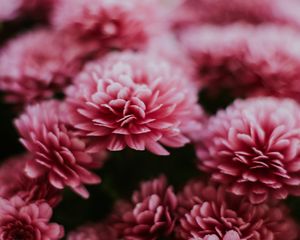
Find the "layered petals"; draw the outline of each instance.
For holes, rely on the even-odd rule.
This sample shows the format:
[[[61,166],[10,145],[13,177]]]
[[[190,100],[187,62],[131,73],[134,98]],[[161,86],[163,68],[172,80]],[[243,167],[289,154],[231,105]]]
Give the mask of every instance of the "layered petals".
[[[248,196],[252,203],[260,203],[265,201],[269,198],[276,199],[284,199],[290,194],[299,195],[299,170],[299,166],[300,108],[298,104],[294,101],[289,99],[279,99],[268,97],[263,98],[252,98],[245,100],[237,100],[225,110],[221,110],[209,120],[205,130],[199,136],[199,141],[196,147],[199,160],[199,167],[203,170],[211,173],[213,180],[227,185],[229,191],[235,194]]]
[[[55,100],[33,105],[27,107],[26,111],[14,122],[21,136],[21,143],[33,154],[33,158],[26,163],[25,171],[28,177],[35,179],[45,175],[52,186],[58,189],[62,189],[66,186],[70,187],[76,192],[85,198],[89,195],[83,184],[96,184],[100,182],[100,178],[88,170],[94,168],[95,164],[92,157],[87,151],[85,142],[81,140],[73,134],[68,125],[64,121],[65,115],[64,105]]]
[[[177,207],[177,200],[175,195],[171,186],[168,186],[165,177],[162,176],[158,178],[141,184],[140,190],[135,192],[132,197],[132,202],[119,202],[116,206],[114,216],[112,217],[113,226],[118,232],[119,237],[126,240],[134,239],[139,240],[154,240],[163,237],[170,236],[175,226],[175,211]]]
[[[279,204],[268,204],[252,205],[248,200],[242,196],[236,196],[230,193],[226,192],[226,188],[208,184],[196,181],[192,181],[186,185],[182,193],[179,193],[179,210],[182,205],[187,212],[179,218],[180,224],[176,230],[179,239],[208,240],[242,240],[240,239],[267,240],[272,239],[274,240],[297,239],[298,233],[296,223],[290,218],[286,207]],[[200,187],[202,191],[194,192],[196,186]]]
[[[26,204],[20,197],[15,197],[9,200],[0,198],[0,240],[13,240],[17,239],[32,240],[32,239],[39,240],[57,240],[62,238],[64,234],[63,228],[59,225],[55,223],[48,223],[52,215],[52,210],[50,206],[46,203],[36,203]]]
[[[161,145],[172,147],[181,147],[190,141],[189,136],[192,131],[201,127],[201,121],[197,122],[199,115],[203,116],[202,110],[197,103],[197,95],[196,90],[180,69],[177,69],[163,59],[148,55],[126,52],[119,54],[112,54],[100,62],[95,62],[88,65],[75,81],[75,86],[70,87],[67,92],[70,112],[70,122],[76,128],[79,135],[86,138],[93,149],[105,148],[111,151],[117,151],[122,150],[126,147],[141,151],[146,149],[158,155],[167,155],[168,151]]]

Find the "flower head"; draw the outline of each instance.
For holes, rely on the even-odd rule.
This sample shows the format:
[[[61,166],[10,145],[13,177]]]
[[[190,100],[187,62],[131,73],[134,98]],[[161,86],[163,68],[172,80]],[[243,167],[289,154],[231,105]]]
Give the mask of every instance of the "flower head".
[[[21,198],[15,197],[9,200],[0,198],[0,240],[13,240],[17,239],[32,240],[57,240],[62,238],[64,234],[63,228],[59,225],[54,223],[48,223],[52,215],[52,210],[50,206],[46,203],[35,203],[27,204],[23,202]]]
[[[79,227],[79,228],[74,231],[73,231],[68,235],[67,240],[87,240],[85,239],[94,240],[117,240],[117,235],[115,230],[107,224],[98,223],[96,224],[91,224]]]
[[[102,61],[89,64],[76,80],[76,84],[68,90],[67,94],[70,107],[71,123],[76,128],[79,135],[87,138],[93,147],[103,147],[113,151],[123,150],[126,146],[136,150],[148,150],[159,155],[165,155],[169,153],[161,146],[180,147],[190,141],[187,137],[193,127],[197,127],[196,120],[202,113],[200,107],[197,103],[197,94],[191,83],[181,70],[176,68],[163,59],[147,55],[126,52],[124,53],[110,55]]]
[[[279,204],[269,204],[252,205],[247,198],[240,196],[236,196],[230,193],[227,193],[225,187],[217,187],[213,185],[206,185],[203,183],[190,182],[185,188],[183,192],[183,197],[179,203],[179,207],[183,204],[186,209],[186,213],[179,218],[180,224],[176,230],[179,239],[208,240],[239,240],[243,239],[264,240],[270,239],[279,240],[289,239],[293,240],[297,239],[298,230],[295,222],[290,218],[286,207]],[[195,188],[196,184],[203,190],[195,192],[190,190]]]
[[[288,194],[293,194],[300,195],[299,186],[300,180],[299,176],[300,166],[299,161],[300,113],[300,108],[298,104],[292,100],[288,99],[279,99],[268,97],[263,98],[251,98],[243,101],[239,99],[225,110],[220,110],[215,116],[211,117],[199,138],[199,141],[196,147],[199,160],[198,162],[201,169],[212,173],[212,179],[228,186],[228,190],[238,195],[248,195],[252,203],[261,203],[269,198],[282,199],[286,198]]]
[[[191,29],[182,36],[182,41],[196,65],[199,80],[211,95],[217,95],[221,91],[225,89],[234,97],[244,97],[260,95],[266,95],[282,97],[288,97],[300,101],[300,75],[298,70],[300,66],[300,48],[298,43],[300,38],[300,33],[290,28],[273,25],[264,25],[256,27],[239,23],[227,26],[206,26],[195,29]]]
[[[84,197],[88,197],[88,193],[82,184],[95,184],[100,182],[99,177],[87,170],[95,166],[92,156],[87,153],[85,143],[73,134],[62,118],[65,113],[64,105],[57,101],[50,101],[28,106],[25,112],[14,122],[21,136],[21,143],[33,154],[33,158],[26,163],[25,172],[29,177],[34,179],[42,176],[46,176],[51,185],[58,189],[62,189],[66,186],[70,187],[79,194]]]
[[[52,21],[55,28],[65,31],[70,32],[83,40],[97,39],[101,47],[110,48],[135,48],[133,49],[139,48],[145,45],[150,37],[155,33],[160,26],[161,21],[159,12],[160,12],[158,1],[154,1],[125,0],[127,1],[109,0],[96,1],[94,0],[77,0],[73,1],[65,0],[61,0],[57,5],[54,12]]]
[[[72,77],[79,71],[87,56],[94,48],[93,43],[85,44],[81,44],[68,35],[63,33],[56,33],[49,30],[41,29],[37,29],[15,38],[8,42],[3,48],[0,53],[0,90],[4,92],[8,102],[17,103],[26,103],[38,100],[52,97],[56,93],[62,92],[64,87],[71,83]]]
[[[26,203],[30,203],[39,201],[43,201],[47,202],[50,206],[54,206],[58,204],[61,200],[61,196],[60,191],[48,183],[47,179],[43,176],[39,178],[35,179],[28,178],[24,172],[26,163],[27,161],[31,161],[34,155],[28,154],[13,157],[5,161],[0,167],[0,197],[8,199],[14,196],[18,196],[22,198]]]
[[[177,201],[176,196],[173,191],[172,187],[168,186],[165,177],[162,176],[149,182],[143,182],[140,187],[140,190],[135,192],[132,197],[132,203],[124,203],[117,205],[114,222],[114,227],[119,233],[119,237],[123,238],[126,240],[134,239],[145,240],[154,240],[160,237],[165,237],[171,234],[174,228],[175,220],[174,214],[177,206]]]

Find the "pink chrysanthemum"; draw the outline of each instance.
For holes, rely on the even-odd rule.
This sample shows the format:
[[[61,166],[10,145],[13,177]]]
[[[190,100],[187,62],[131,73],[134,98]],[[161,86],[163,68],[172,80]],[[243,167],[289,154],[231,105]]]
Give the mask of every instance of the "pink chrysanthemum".
[[[0,240],[14,240],[18,239],[29,240],[57,240],[62,238],[64,234],[63,228],[57,224],[53,223],[48,223],[52,215],[52,210],[50,206],[46,203],[37,203],[25,204],[20,197],[15,197],[9,200],[0,198]]]
[[[148,150],[159,155],[167,155],[168,153],[161,144],[170,147],[180,147],[190,141],[185,135],[190,135],[190,130],[198,127],[195,121],[202,113],[200,108],[197,104],[197,95],[189,80],[181,71],[162,59],[147,55],[126,52],[119,54],[112,54],[102,61],[90,64],[79,76],[74,87],[70,88],[68,92],[68,101],[71,107],[71,121],[73,126],[78,129],[78,134],[89,139],[93,147],[104,148],[113,151],[123,150],[126,146],[136,150]]]
[[[300,38],[300,34],[292,29],[273,25],[264,25],[256,27],[243,24],[235,24],[225,27],[211,26],[207,26],[195,29],[191,29],[182,36],[182,41],[196,64],[199,75],[199,79],[208,90],[210,94],[216,94],[225,88],[234,96],[264,95],[268,95],[293,98],[300,102],[300,74],[298,70],[300,66],[300,48],[298,43]]]
[[[16,195],[22,198],[26,203],[30,203],[39,201],[43,201],[47,202],[51,206],[55,206],[59,203],[61,199],[61,195],[59,190],[58,190],[48,183],[47,178],[43,177],[36,179],[32,179],[27,177],[24,171],[26,162],[32,160],[33,156],[30,154],[26,154],[20,156],[14,157],[7,160],[0,166],[0,197],[8,199]]]
[[[290,218],[286,207],[282,205],[276,204],[266,205],[268,204],[253,205],[245,198],[227,193],[224,187],[216,187],[212,185],[205,186],[203,183],[192,182],[186,186],[181,194],[179,194],[179,206],[182,204],[186,210],[186,214],[181,216],[179,225],[176,230],[178,237],[183,240],[187,239],[200,240],[239,240],[243,239],[260,240],[283,240],[288,239],[293,240],[297,239],[298,231],[295,222]],[[194,192],[196,186],[200,191]]]
[[[57,101],[49,101],[27,107],[26,112],[21,115],[15,122],[18,130],[21,136],[21,143],[34,155],[31,160],[27,161],[25,169],[26,174],[31,178],[37,178],[46,175],[49,181],[55,188],[62,189],[66,186],[70,187],[76,192],[84,197],[88,197],[88,193],[83,184],[96,184],[100,182],[99,177],[87,170],[96,166],[93,159],[86,151],[85,143],[78,138],[71,132],[66,124],[62,121],[61,116],[65,114],[64,106]]]
[[[63,0],[57,5],[53,15],[53,25],[58,29],[70,32],[83,40],[98,39],[100,46],[107,48],[134,48],[134,49],[142,47],[148,40],[158,29],[162,23],[159,5],[159,1],[143,0],[145,1],[133,0],[120,1],[116,0],[104,0],[100,1],[94,0],[77,0],[73,1]]]
[[[196,25],[208,23],[223,25],[238,21],[254,24],[270,23],[271,22],[278,24],[286,25],[288,24],[299,28],[300,24],[300,19],[299,14],[300,6],[299,1],[295,0],[281,1],[283,0],[250,0],[252,1],[236,0],[227,1],[219,0],[183,0],[173,12],[171,12],[171,21],[174,27],[182,29],[192,25]]]
[[[42,29],[38,29],[20,36],[10,41],[3,48],[0,53],[0,90],[5,92],[7,102],[20,103],[25,103],[37,100],[51,97],[57,92],[62,92],[62,89],[71,82],[72,77],[79,71],[86,57],[94,48],[94,44],[80,44],[66,34],[53,32],[49,30]]]
[[[74,231],[73,231],[68,235],[67,240],[113,240],[117,240],[117,234],[115,230],[111,227],[108,225],[100,223],[96,224],[91,224],[80,227]]]
[[[132,199],[132,206],[128,205],[117,205],[116,212],[117,217],[116,217],[114,225],[115,229],[119,231],[119,237],[126,240],[130,240],[134,239],[139,240],[154,240],[163,237],[169,236],[173,231],[175,220],[174,214],[177,206],[177,200],[172,187],[168,186],[165,177],[162,176],[154,180],[142,183],[139,191],[134,192]]]
[[[200,168],[211,173],[214,180],[228,185],[228,190],[238,195],[248,195],[252,203],[260,203],[264,201],[268,198],[283,199],[289,194],[300,195],[300,162],[299,157],[300,153],[299,148],[300,126],[300,108],[298,104],[292,100],[287,99],[265,98],[254,98],[242,101],[238,100],[232,105],[225,110],[220,110],[217,114],[209,120],[207,125],[199,136],[200,141],[196,147]]]
[[[187,183],[183,189],[179,194],[177,194],[178,205],[177,212],[179,216],[183,216],[190,211],[197,201],[197,197],[198,199],[200,195],[202,197],[206,197],[205,201],[209,200],[213,200],[209,198],[212,194],[209,192],[214,191],[214,187],[207,187],[205,183],[205,182],[202,181],[197,179],[198,180],[192,180]]]

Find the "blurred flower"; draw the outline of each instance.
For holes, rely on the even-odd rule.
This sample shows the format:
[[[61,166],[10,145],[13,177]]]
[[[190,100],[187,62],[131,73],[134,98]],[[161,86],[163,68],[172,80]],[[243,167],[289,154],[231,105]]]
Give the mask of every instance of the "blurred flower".
[[[43,176],[37,179],[32,179],[27,177],[24,171],[26,162],[32,160],[33,156],[30,154],[23,154],[25,155],[16,156],[6,160],[0,167],[0,197],[8,199],[14,196],[18,196],[22,198],[24,202],[29,203],[40,201],[45,201],[51,206],[55,206],[59,203],[61,199],[61,195],[59,191],[48,183],[47,179]]]
[[[202,87],[206,87],[211,95],[217,95],[224,89],[229,90],[230,94],[236,97],[246,97],[252,95],[268,95],[293,98],[300,102],[300,75],[299,71],[300,63],[300,48],[298,43],[300,39],[300,34],[292,29],[273,25],[264,25],[256,27],[243,24],[234,24],[226,27],[210,26],[206,26],[195,29],[191,29],[182,36],[182,41],[196,65]]]
[[[89,64],[76,80],[75,86],[69,88],[67,92],[70,109],[71,124],[78,129],[78,134],[89,139],[91,143],[91,148],[97,149],[106,148],[112,151],[122,150],[127,146],[136,150],[148,150],[159,155],[167,155],[168,153],[161,144],[170,147],[180,147],[189,142],[188,136],[192,128],[198,128],[196,120],[203,114],[197,102],[197,93],[190,81],[181,71],[161,58],[148,55],[127,52],[119,54],[111,54],[102,61]]]
[[[175,222],[174,214],[177,206],[177,200],[172,187],[167,185],[166,178],[162,176],[151,181],[143,182],[140,187],[140,190],[135,192],[132,197],[132,203],[128,203],[120,202],[123,204],[117,204],[114,222],[114,227],[119,233],[119,237],[126,240],[136,239],[137,240],[154,240],[163,237],[169,236],[173,230]]]
[[[99,42],[99,46],[107,48],[132,48],[136,49],[144,46],[148,40],[164,23],[161,18],[159,5],[159,1],[142,0],[144,1],[134,0],[119,1],[117,0],[103,0],[99,1],[95,0],[75,0],[71,1],[67,0],[63,0],[56,6],[52,20],[54,27],[60,30],[67,31],[83,40],[97,39]]]
[[[199,136],[199,142],[196,147],[199,160],[198,162],[201,169],[212,173],[212,179],[228,186],[228,190],[237,195],[247,195],[252,203],[260,203],[265,201],[268,197],[278,199],[284,199],[290,194],[300,195],[300,164],[299,160],[300,114],[300,108],[298,104],[292,100],[287,99],[265,98],[255,98],[242,101],[238,100],[225,110],[221,110],[209,120],[207,125]]]
[[[298,0],[290,0],[286,1],[278,0],[250,0],[252,1],[236,0],[227,1],[219,0],[182,0],[181,2],[175,10],[171,12],[171,22],[175,28],[183,29],[183,30],[190,26],[200,25],[206,23],[223,25],[235,22],[245,22],[253,24],[273,23],[294,26],[298,28],[300,27],[300,18],[299,16],[300,4]]]
[[[182,191],[177,195],[178,205],[177,212],[179,216],[183,216],[191,210],[198,200],[199,196],[206,201],[208,201],[213,200],[212,196],[214,196],[214,194],[215,190],[213,186],[208,186],[203,182],[198,179],[196,180],[192,180],[187,183],[184,187]]]
[[[268,204],[252,205],[246,198],[227,193],[225,187],[216,187],[212,185],[205,185],[202,183],[198,183],[202,191],[193,192],[196,182],[192,182],[187,184],[183,191],[183,199],[186,201],[179,201],[179,205],[189,206],[186,214],[181,216],[179,220],[180,224],[176,229],[179,239],[210,240],[238,240],[242,239],[265,240],[269,239],[278,240],[288,239],[293,240],[297,239],[298,232],[296,224],[289,216],[286,206],[278,204]]]
[[[180,43],[173,34],[169,33],[163,34],[161,34],[158,36],[151,38],[145,50],[148,54],[151,54],[165,59],[170,63],[174,64],[175,67],[182,67],[183,71],[185,71],[185,73],[190,73],[193,78],[195,68],[195,64],[190,58],[186,50]]]
[[[37,203],[25,204],[19,197],[15,197],[9,200],[0,198],[0,240],[11,240],[20,239],[29,240],[33,239],[44,240],[57,240],[62,238],[64,234],[63,228],[59,225],[54,223],[49,223],[52,214],[52,210],[50,206],[46,203]]]
[[[64,87],[71,83],[72,77],[79,71],[89,54],[94,48],[94,44],[80,44],[66,34],[60,33],[56,33],[46,29],[37,29],[9,41],[3,48],[0,53],[0,90],[5,92],[7,102],[20,103],[26,103],[41,99],[52,97],[56,92],[61,92]]]
[[[91,224],[79,227],[79,228],[74,231],[73,231],[68,235],[67,240],[113,240],[117,240],[117,235],[114,229],[108,225],[100,223],[96,224]]]
[[[83,184],[96,184],[100,182],[99,177],[87,170],[95,166],[92,157],[86,151],[85,143],[75,136],[72,132],[68,130],[68,126],[62,121],[61,116],[65,114],[64,109],[64,105],[55,100],[33,105],[27,107],[25,112],[14,122],[21,136],[21,142],[28,150],[34,154],[33,158],[26,163],[25,172],[29,177],[34,179],[46,175],[51,185],[58,189],[62,189],[67,185],[83,197],[88,198],[88,193]]]

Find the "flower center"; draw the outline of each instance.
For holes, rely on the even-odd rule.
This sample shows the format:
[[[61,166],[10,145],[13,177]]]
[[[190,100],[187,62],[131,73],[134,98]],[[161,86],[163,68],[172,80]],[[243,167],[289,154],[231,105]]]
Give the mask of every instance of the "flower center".
[[[8,224],[4,229],[4,238],[2,239],[9,240],[36,240],[35,233],[35,232],[32,226],[31,225],[27,225],[21,222],[22,221],[18,221]]]
[[[115,96],[111,96],[111,100],[101,105],[104,112],[106,112],[107,116],[111,116],[120,127],[124,127],[128,125],[137,121],[141,121],[145,118],[146,114],[146,106],[143,100],[151,93],[148,93],[152,91],[143,85],[141,85],[135,89],[131,89],[127,87],[122,87]],[[142,101],[141,98],[144,98]]]

